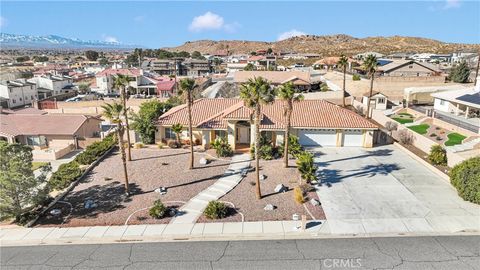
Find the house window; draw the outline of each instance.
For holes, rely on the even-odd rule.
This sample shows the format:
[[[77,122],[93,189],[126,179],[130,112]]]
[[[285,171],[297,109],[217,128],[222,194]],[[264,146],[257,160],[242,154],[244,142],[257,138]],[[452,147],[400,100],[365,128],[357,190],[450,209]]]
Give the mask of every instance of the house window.
[[[385,103],[385,99],[383,98],[378,98],[377,100],[379,104],[384,104]]]
[[[165,138],[168,139],[176,139],[176,135],[171,128],[165,128]]]
[[[440,105],[444,105],[445,103],[445,101],[444,100],[440,100]]]
[[[227,131],[223,130],[216,130],[214,131],[215,137],[216,138],[222,138],[226,139],[227,137]]]
[[[15,105],[16,101],[15,98],[14,100],[13,98],[12,101]]]
[[[27,136],[27,145],[32,146],[42,146],[46,145],[46,140],[44,136]]]

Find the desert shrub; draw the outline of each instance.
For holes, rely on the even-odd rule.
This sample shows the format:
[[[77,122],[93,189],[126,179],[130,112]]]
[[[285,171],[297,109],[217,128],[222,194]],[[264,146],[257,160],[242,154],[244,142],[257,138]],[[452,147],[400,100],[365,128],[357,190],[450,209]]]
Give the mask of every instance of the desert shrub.
[[[403,130],[398,131],[398,135],[399,141],[403,144],[407,145],[411,145],[413,143],[414,139],[414,138],[413,134],[409,131],[405,129],[401,129]]]
[[[144,147],[144,144],[139,142],[138,142],[134,144],[134,148],[136,149],[140,149]]]
[[[164,145],[162,142],[158,142],[157,145],[157,146],[159,149],[163,149]]]
[[[437,137],[437,134],[433,133],[432,133],[428,136],[431,137]]]
[[[228,212],[228,208],[225,203],[224,203],[217,201],[210,201],[204,211],[204,214],[207,218],[212,219],[220,219],[226,217]]]
[[[460,197],[467,201],[474,202],[472,203],[480,204],[480,157],[473,157],[462,162],[458,164],[451,170],[450,175],[450,180],[452,184],[457,190]]]
[[[360,76],[357,74],[353,74],[352,79],[353,81],[357,81],[361,80]]]
[[[167,142],[167,146],[170,148],[180,148],[181,146],[181,145],[178,141],[174,140],[168,140]]]
[[[299,138],[297,136],[291,135],[289,137],[289,146],[288,150],[289,154],[295,157],[297,157],[297,155],[303,152],[303,148],[299,142]],[[279,155],[283,156],[284,152],[285,143],[284,143],[280,145],[278,149]]]
[[[306,201],[305,197],[305,193],[303,191],[300,187],[295,187],[293,191],[294,199],[297,203],[302,204]]]
[[[216,140],[211,143],[212,149],[213,147],[216,151],[216,155],[219,157],[228,157],[233,155],[233,151],[230,145],[226,139],[224,138],[217,138]]]
[[[115,146],[117,142],[115,138],[114,134],[111,134],[107,136],[101,141],[95,142],[88,146],[87,147],[83,152],[76,156],[75,161],[82,165],[88,165],[92,163],[98,158],[108,151],[110,149]]]
[[[163,218],[165,215],[167,211],[167,209],[160,199],[159,199],[155,201],[153,205],[149,210],[149,215],[154,218],[157,219]]]
[[[395,130],[397,130],[398,126],[397,122],[391,121],[387,121],[385,124],[385,128],[390,132],[391,132]]]
[[[303,152],[297,156],[297,160],[296,162],[298,171],[300,172],[302,179],[306,181],[308,183],[317,179],[316,175],[317,167],[314,162],[312,154],[305,151]]]
[[[57,171],[53,173],[48,183],[51,188],[57,190],[61,190],[67,187],[82,174],[82,170],[80,168],[79,163],[75,161],[73,161],[60,165]]]
[[[446,165],[447,163],[447,154],[445,149],[439,145],[433,145],[431,148],[430,153],[428,156],[428,158],[433,164],[438,165]]]
[[[274,147],[272,143],[269,139],[264,136],[261,136],[260,140],[259,157],[261,159],[267,160],[271,160],[275,158],[278,158],[279,154],[278,148]],[[250,149],[251,157],[254,158],[255,154],[255,145],[252,145]]]

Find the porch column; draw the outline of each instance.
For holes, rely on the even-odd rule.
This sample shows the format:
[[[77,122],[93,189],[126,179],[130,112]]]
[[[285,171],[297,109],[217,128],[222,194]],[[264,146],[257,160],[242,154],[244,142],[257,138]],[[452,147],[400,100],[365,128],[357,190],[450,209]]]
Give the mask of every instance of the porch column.
[[[458,116],[459,114],[459,105],[457,102],[456,106],[456,110],[455,115]]]
[[[469,106],[466,106],[465,117],[467,119],[468,119],[469,111]]]
[[[202,133],[202,144],[206,150],[207,149],[208,149],[210,145],[210,132],[211,134],[210,130],[203,130]]]
[[[236,136],[235,131],[236,133],[235,125],[236,127],[236,122],[234,121],[228,121],[227,124],[227,140],[228,142],[231,146],[234,151],[236,147],[235,140]]]

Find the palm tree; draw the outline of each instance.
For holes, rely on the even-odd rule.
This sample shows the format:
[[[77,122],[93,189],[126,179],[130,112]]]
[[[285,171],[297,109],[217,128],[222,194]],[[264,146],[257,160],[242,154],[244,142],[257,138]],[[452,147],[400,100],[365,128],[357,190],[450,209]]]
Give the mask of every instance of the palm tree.
[[[348,58],[344,55],[342,54],[338,62],[337,63],[338,66],[342,68],[343,72],[343,98],[342,103],[343,107],[346,107],[345,99],[346,93],[346,71],[348,64]]]
[[[258,199],[262,198],[260,186],[259,160],[260,138],[261,140],[260,131],[261,107],[264,104],[269,104],[273,102],[275,97],[274,91],[267,80],[261,77],[257,77],[253,79],[249,79],[245,84],[244,82],[241,86],[240,96],[243,100],[246,106],[253,109],[255,118],[254,117],[255,131],[255,149],[256,183],[256,194]]]
[[[110,120],[113,124],[114,122],[117,126],[117,137],[120,150],[122,159],[124,173],[125,183],[125,191],[128,196],[129,194],[129,182],[127,170],[126,156],[125,149],[125,145],[123,139],[124,131],[124,127],[121,119],[124,109],[123,105],[119,103],[115,102],[111,104],[106,103],[102,106],[103,112],[103,116]]]
[[[183,125],[179,123],[172,125],[171,130],[172,128],[172,130],[176,135],[176,139],[179,144],[180,144],[180,133],[181,133],[183,129]]]
[[[301,100],[304,98],[302,94],[297,94],[297,91],[294,86],[292,82],[288,82],[277,88],[277,94],[279,98],[285,101],[284,108],[284,116],[286,117],[285,130],[284,145],[285,143],[284,152],[284,166],[288,168],[288,157],[289,141],[291,122],[291,117],[293,110],[293,103]]]
[[[127,106],[126,105],[126,88],[127,88],[129,84],[129,80],[128,76],[123,75],[118,73],[114,80],[114,88],[120,90],[121,98],[123,106],[122,105],[123,111],[123,116],[125,120],[126,131],[127,135],[128,153],[128,161],[132,161],[131,154],[131,147],[130,132],[130,128],[127,114],[128,110]]]
[[[189,168],[192,169],[194,168],[194,156],[193,147],[192,120],[192,107],[194,99],[194,94],[193,92],[196,86],[195,80],[190,78],[187,78],[180,80],[180,87],[179,92],[178,94],[182,96],[187,104],[188,113],[189,127],[188,134],[189,132],[190,146],[190,164]]]
[[[371,80],[370,83],[370,90],[367,103],[367,111],[366,115],[367,119],[370,118],[370,112],[371,100],[370,100],[373,94],[373,88],[374,78],[377,67],[377,60],[376,56],[372,55],[368,55],[365,60],[363,64],[365,70],[369,75]]]

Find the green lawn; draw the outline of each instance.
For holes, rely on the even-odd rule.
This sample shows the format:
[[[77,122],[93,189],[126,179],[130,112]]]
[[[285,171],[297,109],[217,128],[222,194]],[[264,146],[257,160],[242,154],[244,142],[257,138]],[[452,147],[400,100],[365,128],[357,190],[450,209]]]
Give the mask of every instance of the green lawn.
[[[394,120],[400,123],[400,124],[411,123],[413,122],[413,119],[404,118],[394,117],[395,118],[391,118]]]
[[[458,133],[451,133],[447,135],[448,139],[445,143],[446,146],[451,146],[459,144],[463,143],[461,142],[467,137]]]
[[[41,167],[48,165],[48,162],[32,162],[32,170],[35,170],[40,168]]]
[[[430,126],[427,124],[419,124],[421,125],[409,126],[408,128],[416,132],[417,133],[422,134],[422,135],[427,133],[427,131]]]
[[[412,119],[413,117],[414,116],[408,113],[398,113],[398,115],[407,116],[411,117]]]

